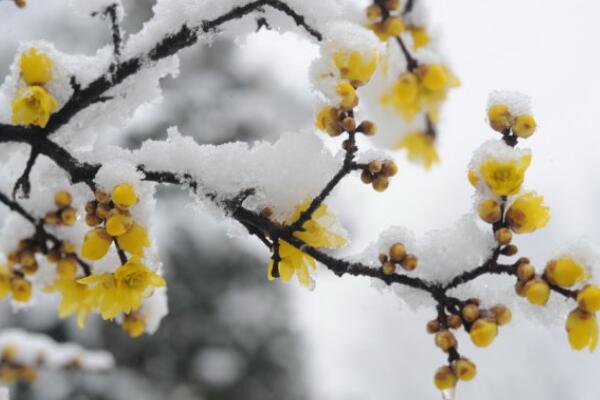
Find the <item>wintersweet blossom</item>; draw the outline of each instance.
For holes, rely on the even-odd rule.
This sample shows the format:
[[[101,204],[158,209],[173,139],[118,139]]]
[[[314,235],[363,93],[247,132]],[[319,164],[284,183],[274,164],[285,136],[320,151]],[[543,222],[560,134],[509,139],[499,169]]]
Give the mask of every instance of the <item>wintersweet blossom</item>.
[[[439,157],[435,146],[433,136],[420,132],[411,132],[404,136],[394,147],[397,149],[406,149],[408,158],[409,160],[421,162],[426,169],[430,169],[434,164],[439,162]]]
[[[62,296],[58,308],[60,318],[66,318],[73,314],[77,314],[77,324],[79,328],[84,328],[88,316],[93,310],[95,306],[89,287],[83,284],[78,282],[74,279],[67,279],[63,278],[57,280],[51,285],[43,289],[49,293],[57,292]]]
[[[402,73],[389,91],[381,97],[380,101],[384,105],[390,105],[394,107],[396,111],[400,113],[406,121],[412,121],[414,117],[422,111],[426,111],[429,118],[435,124],[439,118],[439,104],[446,99],[447,93],[450,89],[460,85],[460,81],[447,67],[440,64],[422,64],[414,71]]]
[[[113,319],[122,312],[129,313],[140,308],[142,303],[142,299],[150,295],[155,288],[161,287],[166,284],[164,279],[144,265],[138,257],[132,257],[125,264],[121,266],[113,273],[106,273],[98,275],[92,275],[88,277],[80,279],[76,282],[90,287],[90,297],[92,302],[100,312],[103,319]]]
[[[598,332],[598,324],[595,314],[590,313],[579,309],[576,309],[570,313],[567,319],[565,327],[567,332],[568,339],[571,347],[576,350],[581,350],[587,347],[591,353],[593,352],[597,346],[599,333]]]
[[[28,87],[19,89],[12,103],[12,116],[11,123],[23,125],[36,125],[44,128],[47,124],[51,114],[55,112],[58,108],[58,102],[54,96],[42,86],[30,86]]]
[[[323,203],[313,214],[311,219],[304,223],[301,230],[294,233],[294,237],[298,238],[311,247],[320,248],[338,248],[346,244],[346,239],[340,235],[331,231],[335,223],[335,218],[332,214],[328,213],[327,206]],[[280,278],[287,283],[295,273],[301,284],[308,287],[311,283],[309,269],[309,265],[312,269],[316,269],[316,262],[314,258],[291,245],[287,242],[283,240],[279,240],[279,254],[281,259],[278,265]],[[291,224],[299,218],[302,212],[310,207],[310,202],[306,201],[297,207],[292,216],[288,219],[287,223]],[[268,264],[268,276],[269,280],[274,280],[273,271],[273,259]]]
[[[508,211],[506,217],[510,228],[516,233],[529,233],[542,228],[547,224],[550,219],[550,212],[548,207],[543,205],[544,196],[536,196],[534,193],[530,192],[519,197],[513,202]]]
[[[378,61],[378,54],[374,49],[370,54],[366,55],[358,51],[339,51],[334,53],[333,58],[335,65],[338,68],[343,79],[350,81],[355,86],[360,86],[366,84],[370,79],[376,69]]]
[[[498,196],[507,196],[517,194],[521,187],[524,180],[525,173],[531,162],[531,155],[527,154],[516,160],[502,161],[490,159],[483,162],[480,167],[480,172],[481,176],[489,188]]]

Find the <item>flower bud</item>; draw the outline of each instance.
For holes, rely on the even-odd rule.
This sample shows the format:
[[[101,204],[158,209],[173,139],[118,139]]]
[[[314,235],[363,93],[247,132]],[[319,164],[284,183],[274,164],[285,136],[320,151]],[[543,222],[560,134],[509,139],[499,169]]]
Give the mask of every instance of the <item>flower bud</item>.
[[[124,183],[118,185],[114,187],[111,194],[111,198],[114,204],[118,207],[122,209],[128,209],[134,206],[138,202],[138,198],[133,185],[129,183]]]
[[[589,351],[593,353],[598,341],[598,325],[595,315],[579,309],[575,309],[568,316],[565,327],[567,331],[568,339],[571,347],[576,350],[581,350],[586,347],[588,347]]]
[[[366,8],[366,15],[369,20],[375,20],[381,17],[382,13],[382,11],[380,7],[376,4],[372,4]]]
[[[383,28],[386,33],[391,36],[399,36],[405,29],[405,25],[403,20],[399,17],[393,16],[389,16],[384,22]]]
[[[447,324],[450,328],[455,329],[459,329],[462,325],[462,320],[460,316],[458,315],[453,314],[447,317]]]
[[[31,299],[32,291],[32,284],[27,280],[23,278],[17,277],[13,277],[11,281],[11,288],[14,301],[23,302],[27,302]]]
[[[362,171],[361,176],[361,181],[366,184],[370,184],[373,182],[374,178],[372,174],[366,169]]]
[[[386,176],[387,177],[391,177],[396,175],[398,171],[398,169],[397,165],[394,161],[390,160],[385,160],[383,161],[382,170],[382,174]]]
[[[514,123],[513,130],[514,134],[522,138],[527,138],[531,136],[535,132],[537,124],[534,118],[530,115],[521,115],[516,118]]]
[[[59,215],[55,212],[48,212],[45,216],[44,221],[46,224],[53,225],[57,225],[61,220]]]
[[[70,206],[72,202],[72,198],[71,194],[67,191],[60,191],[55,194],[55,195],[54,199],[55,203],[58,208],[64,208]]]
[[[463,357],[461,357],[453,363],[452,368],[454,373],[459,380],[465,381],[469,381],[473,379],[476,375],[477,371],[475,364],[468,359]]]
[[[517,275],[520,280],[527,281],[531,279],[535,276],[535,269],[531,264],[527,263],[522,263],[517,265]]]
[[[510,244],[506,246],[499,252],[502,254],[506,256],[513,256],[517,254],[518,252],[518,248],[516,245]]]
[[[528,301],[533,304],[538,305],[544,305],[548,302],[550,295],[551,290],[548,284],[545,280],[539,278],[535,278],[527,282],[523,288],[523,292]]]
[[[100,189],[96,189],[95,194],[95,198],[97,202],[102,203],[109,203],[111,199],[109,194]]]
[[[411,254],[407,254],[403,259],[401,263],[402,268],[406,270],[407,271],[411,271],[417,268],[418,264],[418,260],[417,256]]]
[[[493,307],[490,310],[494,316],[497,324],[500,326],[508,324],[512,319],[512,313],[510,309],[503,305],[497,305]]]
[[[75,224],[77,220],[77,214],[75,209],[71,207],[67,207],[67,208],[62,209],[60,213],[61,222],[65,225],[71,226]]]
[[[82,257],[92,260],[97,260],[105,256],[109,249],[112,243],[112,237],[102,228],[96,228],[91,230],[85,235],[81,250]]]
[[[577,301],[581,309],[588,312],[593,313],[600,311],[600,287],[593,285],[587,285],[577,293]]]
[[[486,318],[480,318],[475,321],[471,327],[470,333],[470,337],[472,341],[476,346],[481,347],[486,347],[490,345],[497,335],[498,331],[496,322],[490,319]]]
[[[567,257],[560,257],[547,263],[544,274],[549,281],[561,287],[570,287],[584,279],[586,276],[585,268],[580,264],[571,258]]]
[[[373,174],[377,174],[381,172],[383,167],[382,162],[378,160],[373,160],[369,162],[367,166],[368,170]]]
[[[462,316],[465,321],[469,322],[473,322],[479,318],[480,312],[479,308],[477,305],[473,304],[466,304],[461,311]]]
[[[512,125],[513,118],[510,114],[508,106],[502,105],[492,105],[488,110],[488,117],[490,125],[495,131],[502,132],[510,128]]]
[[[493,224],[501,220],[502,216],[502,211],[500,205],[495,200],[491,199],[484,199],[479,203],[478,210],[479,215],[482,220],[488,223]]]
[[[435,336],[435,342],[436,346],[446,352],[451,348],[455,348],[457,346],[457,342],[453,334],[446,330],[438,332]]]
[[[511,231],[507,228],[499,228],[495,233],[495,238],[498,243],[502,245],[508,245],[512,240],[512,235]]]
[[[377,131],[377,128],[374,122],[365,120],[365,121],[361,122],[357,128],[356,130],[363,133],[364,135],[369,136],[375,135]]]
[[[426,329],[429,334],[433,334],[439,332],[441,327],[439,321],[435,320],[431,320],[427,323],[426,328]]]
[[[396,267],[393,263],[389,262],[387,262],[382,265],[382,270],[383,274],[389,276],[389,275],[393,275],[396,271]]]
[[[456,386],[457,378],[451,368],[447,366],[439,368],[436,372],[434,376],[434,383],[437,389],[442,391],[452,389]]]
[[[389,249],[389,257],[392,262],[401,262],[404,258],[406,255],[406,251],[405,246],[401,243],[394,243]]]
[[[378,192],[383,192],[387,189],[389,185],[389,181],[387,177],[379,175],[373,180],[372,185],[373,189]]]

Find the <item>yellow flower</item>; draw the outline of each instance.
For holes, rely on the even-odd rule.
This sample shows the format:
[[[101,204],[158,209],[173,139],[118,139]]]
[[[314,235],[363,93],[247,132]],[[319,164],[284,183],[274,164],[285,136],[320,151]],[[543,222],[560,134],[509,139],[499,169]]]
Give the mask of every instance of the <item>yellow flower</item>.
[[[298,238],[310,246],[316,248],[338,248],[346,244],[346,240],[341,236],[330,231],[335,222],[335,217],[327,212],[327,206],[322,204],[313,214],[311,219],[304,223],[301,231],[294,232],[294,237]],[[281,258],[278,266],[281,279],[287,283],[295,273],[299,281],[305,286],[310,286],[310,281],[309,266],[316,270],[316,262],[314,258],[305,253],[283,240],[279,240],[279,254]],[[311,202],[307,201],[298,206],[293,214],[287,223],[292,224],[299,218],[301,213],[309,207]],[[269,280],[275,279],[272,274],[273,266],[273,260],[270,260],[268,268],[268,276]]]
[[[326,106],[317,113],[315,124],[317,128],[327,133],[333,137],[337,136],[342,133],[342,125],[339,119],[339,111],[336,107],[332,106]]]
[[[498,334],[498,330],[496,322],[490,319],[484,318],[480,318],[475,321],[472,326],[470,332],[470,337],[472,341],[476,346],[481,347],[485,347],[489,346]]]
[[[545,305],[548,301],[550,296],[551,290],[547,282],[542,279],[537,278],[531,280],[526,283],[523,289],[523,293],[529,302],[536,305]]]
[[[415,115],[425,110],[433,123],[437,122],[439,105],[446,97],[449,89],[460,85],[458,78],[451,73],[448,68],[439,64],[434,64],[426,65],[424,64],[419,66],[416,73],[408,72],[401,74],[390,90],[379,99],[383,105],[392,105],[403,117],[407,121],[411,121]]]
[[[44,128],[47,124],[51,114],[55,112],[58,108],[58,101],[44,88],[40,86],[31,86],[17,90],[17,94],[12,103],[12,124],[31,125],[36,125]]]
[[[587,275],[584,267],[573,259],[568,257],[562,257],[552,260],[546,265],[545,276],[554,284],[564,287],[570,287],[585,279]]]
[[[35,48],[31,48],[26,52],[21,55],[20,63],[21,77],[28,85],[42,85],[48,83],[52,78],[52,60],[46,55],[37,51]]]
[[[57,280],[50,286],[44,288],[44,291],[51,293],[56,292],[60,293],[62,297],[58,307],[59,315],[60,318],[66,318],[77,312],[77,323],[79,328],[84,328],[86,320],[90,313],[95,307],[95,305],[89,289],[86,285],[79,283],[73,279],[66,279],[62,278]]]
[[[117,212],[110,215],[106,222],[106,230],[108,234],[114,237],[120,236],[128,232],[132,227],[134,223],[133,218],[129,215]]]
[[[425,47],[429,44],[431,39],[425,28],[417,26],[409,26],[409,31],[413,40],[413,49],[417,49]]]
[[[367,83],[375,71],[378,60],[377,52],[374,49],[369,56],[364,57],[362,53],[358,51],[347,52],[345,51],[338,51],[333,56],[334,62],[336,66],[340,71],[342,78],[348,80],[355,86],[363,85]]]
[[[132,227],[128,231],[122,235],[116,238],[118,244],[121,249],[134,255],[140,257],[144,255],[144,249],[150,246],[150,242],[147,231],[141,224],[133,223]]]
[[[515,233],[529,233],[542,228],[547,224],[550,218],[550,209],[542,204],[544,200],[543,196],[537,196],[533,193],[529,192],[516,199],[510,207],[506,216],[509,226]]]
[[[406,135],[393,147],[396,149],[406,149],[407,153],[408,159],[412,161],[420,161],[427,170],[431,168],[433,164],[439,162],[439,157],[434,144],[434,139],[429,135],[419,132],[413,132]]]
[[[587,285],[577,293],[577,301],[581,309],[588,312],[595,312],[600,311],[600,287],[592,285]]]
[[[592,314],[579,309],[576,309],[569,314],[566,323],[566,328],[569,342],[571,347],[576,350],[581,350],[587,346],[589,350],[592,353],[596,347],[598,340],[598,326],[596,316]]]
[[[98,307],[103,319],[114,319],[120,312],[129,313],[140,308],[143,298],[149,296],[155,288],[161,287],[165,285],[164,279],[160,276],[152,271],[140,261],[139,257],[131,257],[127,263],[117,268],[114,274],[108,273],[98,275],[94,275],[78,280],[79,283],[90,286],[92,302]]]
[[[525,155],[518,160],[504,161],[488,160],[482,163],[480,170],[481,175],[489,188],[498,196],[509,196],[518,193],[524,180],[524,175],[531,162],[531,155]]]

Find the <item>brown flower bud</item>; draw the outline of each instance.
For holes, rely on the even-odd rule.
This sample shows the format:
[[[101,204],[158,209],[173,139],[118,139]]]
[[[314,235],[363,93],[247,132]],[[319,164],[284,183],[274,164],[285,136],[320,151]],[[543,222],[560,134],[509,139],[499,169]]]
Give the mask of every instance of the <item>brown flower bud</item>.
[[[109,203],[111,199],[110,194],[109,194],[105,192],[100,189],[96,189],[95,194],[95,199],[100,203]]]
[[[387,189],[389,185],[389,181],[387,177],[379,175],[373,180],[372,185],[373,189],[378,192],[383,192]]]
[[[535,276],[535,269],[531,264],[527,263],[520,263],[522,264],[518,264],[517,271],[517,275],[520,280],[527,281],[531,279]]]
[[[484,199],[479,203],[478,210],[479,215],[482,220],[488,223],[493,224],[501,220],[502,216],[502,211],[501,207],[499,203],[492,199]]]
[[[411,271],[415,269],[418,265],[418,260],[417,256],[410,254],[406,254],[401,263],[402,268],[408,271]]]
[[[356,130],[362,133],[367,136],[371,136],[375,134],[377,130],[377,128],[374,122],[365,120],[366,121],[361,122],[359,126],[358,126]]]
[[[67,208],[62,209],[60,213],[61,222],[65,225],[73,225],[76,223],[77,219],[77,214],[75,209],[71,207],[67,207]]]
[[[361,181],[366,184],[370,184],[373,182],[374,178],[372,174],[366,169],[362,171],[361,176]]]
[[[345,132],[353,132],[356,128],[356,122],[354,118],[350,117],[345,117],[342,121],[342,126]]]
[[[53,212],[48,212],[45,217],[44,220],[45,223],[51,225],[55,225],[59,223],[60,221],[60,217],[57,213]]]
[[[508,256],[512,256],[518,253],[518,247],[512,244],[506,246],[501,250],[501,254]]]
[[[453,334],[450,331],[444,330],[439,332],[435,336],[435,342],[436,346],[446,352],[451,348],[455,348],[457,346],[457,342]]]
[[[509,324],[512,318],[512,313],[510,309],[503,305],[500,304],[495,306],[490,309],[496,321],[496,322],[499,326]]]
[[[386,254],[380,253],[378,257],[379,261],[383,264],[387,262],[388,262],[388,258]]]
[[[406,255],[406,251],[405,246],[401,243],[394,243],[389,249],[389,256],[391,261],[394,262],[400,262],[403,260]]]
[[[392,160],[384,160],[382,168],[382,173],[387,177],[391,177],[396,175],[398,171],[398,167],[396,163]]]
[[[370,173],[375,174],[377,174],[381,172],[383,167],[382,162],[378,160],[373,160],[368,163],[367,167]]]
[[[369,20],[375,20],[382,16],[382,11],[380,7],[376,4],[371,4],[373,5],[368,6],[366,10],[366,15]]]
[[[435,320],[432,320],[428,322],[426,326],[426,329],[429,334],[433,334],[439,332],[440,330],[440,325],[439,321]]]
[[[512,235],[511,231],[507,228],[499,228],[495,233],[495,238],[498,243],[502,245],[508,245],[512,240]]]
[[[453,314],[449,316],[448,315],[447,322],[448,326],[453,329],[459,329],[462,325],[462,319],[459,315]]]
[[[396,267],[393,263],[389,262],[385,262],[382,266],[382,271],[384,275],[393,275],[396,271]]]
[[[462,316],[465,321],[469,322],[473,322],[478,319],[480,315],[480,311],[478,306],[474,304],[467,304],[461,311]]]

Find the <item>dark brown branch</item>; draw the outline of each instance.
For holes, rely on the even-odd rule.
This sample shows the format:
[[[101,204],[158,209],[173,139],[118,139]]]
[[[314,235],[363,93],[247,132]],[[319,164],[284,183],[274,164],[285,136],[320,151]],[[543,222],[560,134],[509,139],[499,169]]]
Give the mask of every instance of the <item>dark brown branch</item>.
[[[23,198],[29,198],[30,190],[31,192],[30,174],[39,154],[39,149],[35,146],[31,147],[30,155],[26,163],[25,169],[21,175],[17,180],[13,188],[12,194],[12,198],[16,199],[17,192],[21,189]]]

